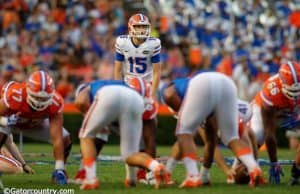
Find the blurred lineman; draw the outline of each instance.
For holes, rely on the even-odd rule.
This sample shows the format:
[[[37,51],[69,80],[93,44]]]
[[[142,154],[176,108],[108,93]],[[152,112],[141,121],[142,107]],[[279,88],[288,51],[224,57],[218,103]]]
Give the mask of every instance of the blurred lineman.
[[[158,38],[150,37],[151,26],[148,17],[142,14],[136,14],[131,16],[128,23],[128,28],[129,34],[120,36],[116,40],[115,47],[116,51],[114,69],[114,79],[119,80],[124,79],[126,83],[131,77],[138,77],[142,78],[151,84],[151,97],[147,107],[143,115],[143,137],[142,139],[145,147],[144,151],[154,157],[156,156],[156,140],[157,122],[156,118],[157,112],[157,106],[155,102],[155,96],[157,92],[159,84],[161,72],[161,66],[160,57],[161,43]],[[138,175],[139,179],[145,179],[145,171],[139,171]]]
[[[182,159],[187,171],[187,177],[179,187],[184,188],[201,187],[202,181],[200,177],[208,177],[213,158],[215,148],[217,133],[217,129],[219,129],[222,142],[230,148],[233,152],[247,167],[250,177],[249,185],[252,187],[264,183],[261,170],[254,158],[251,148],[245,143],[239,139],[238,130],[238,103],[236,87],[231,79],[223,74],[212,72],[206,72],[197,75],[190,80],[182,105],[179,110],[179,117],[177,123],[176,133],[179,146],[179,150],[182,154]],[[196,149],[193,137],[199,125],[203,123],[207,119],[212,119],[211,115],[215,115],[217,127],[209,126],[212,122],[207,122],[205,127],[206,143],[204,150],[204,159],[203,166],[201,169],[201,176],[198,171]]]
[[[52,78],[44,71],[36,71],[30,75],[26,83],[8,82],[2,89],[0,103],[0,115],[2,116],[0,119],[0,148],[4,144],[7,138],[13,132],[17,132],[22,131],[23,135],[34,139],[52,143],[55,161],[55,169],[52,175],[52,180],[54,183],[62,185],[67,184],[67,178],[65,170],[65,162],[70,152],[72,144],[69,133],[63,127],[63,99],[55,90]]]
[[[136,174],[134,166],[142,167],[153,171],[156,181],[155,187],[157,188],[165,182],[165,166],[153,159],[149,154],[139,152],[139,143],[141,138],[142,128],[142,116],[144,109],[144,102],[143,98],[140,94],[145,94],[146,90],[137,91],[131,88],[124,83],[120,82],[116,85],[116,81],[112,81],[110,85],[108,80],[104,85],[102,81],[97,81],[89,85],[80,92],[87,93],[84,91],[89,90],[90,100],[91,103],[85,115],[83,123],[79,133],[80,144],[86,176],[81,185],[80,188],[84,190],[99,188],[99,182],[96,176],[96,159],[97,151],[95,145],[95,139],[98,133],[104,128],[113,122],[117,121],[119,123],[120,131],[120,146],[122,158],[126,163],[126,173],[125,186],[130,187],[134,186],[136,182]],[[139,78],[132,78],[137,80],[142,85],[138,88],[146,89],[146,82]],[[94,90],[93,84],[97,84],[97,90]]]
[[[191,78],[178,78],[165,85],[161,90],[161,96],[163,100],[168,106],[170,108],[177,113],[181,105],[187,90],[188,84]],[[251,120],[252,112],[250,104],[242,100],[238,100],[239,122],[239,135],[245,142],[249,144],[253,151],[255,156],[257,155],[256,142],[253,135],[251,129],[247,128],[246,123]],[[235,173],[234,170],[229,167],[227,165],[217,146],[215,149],[214,158],[216,162],[222,169],[228,178],[228,182],[231,183],[234,181],[233,177]],[[177,141],[172,148],[172,156],[168,160],[166,165],[166,169],[168,173],[167,176],[169,178],[178,160],[180,160],[182,156],[179,152],[178,145]],[[204,124],[202,124],[198,131],[204,142],[207,144],[205,134]],[[202,177],[203,184],[207,184],[211,181],[208,179],[204,181],[205,177]],[[210,119],[205,122],[216,122],[215,117],[214,119]],[[173,182],[168,178],[170,184]],[[216,124],[211,124],[211,126],[216,126]],[[211,130],[210,128],[205,130]]]
[[[284,175],[278,162],[277,153],[276,129],[297,129],[300,125],[299,115],[300,95],[300,64],[296,62],[288,61],[286,63],[282,63],[278,73],[267,80],[264,84],[262,89],[257,94],[253,102],[253,115],[251,121],[251,126],[256,136],[258,144],[262,145],[265,141],[271,163],[271,166],[269,172],[269,182],[275,184],[280,184],[280,175]],[[300,170],[300,146],[298,146],[297,152],[295,158],[295,162],[291,170],[291,176],[290,185],[299,184]]]
[[[125,82],[121,80],[97,80],[99,81],[94,81],[90,83],[86,83],[79,85],[75,93],[75,98],[74,103],[78,110],[85,115],[95,98],[97,91],[103,87],[109,85],[120,85],[124,86]],[[106,125],[99,133],[98,132],[94,141],[96,148],[96,155],[98,155],[100,151],[101,151],[104,144],[108,142],[109,133],[111,132],[109,130]],[[75,182],[81,185],[82,181],[86,178],[86,172],[83,165],[83,161],[81,159],[80,167],[75,177]]]

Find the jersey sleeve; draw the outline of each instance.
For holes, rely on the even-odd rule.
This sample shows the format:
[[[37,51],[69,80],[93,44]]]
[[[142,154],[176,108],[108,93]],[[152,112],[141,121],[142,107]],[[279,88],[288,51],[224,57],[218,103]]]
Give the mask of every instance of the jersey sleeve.
[[[153,41],[152,46],[152,53],[151,62],[154,63],[159,63],[160,61],[160,55],[161,47],[161,43],[160,39],[156,38],[151,38],[152,43]]]
[[[125,38],[124,36],[120,36],[118,37],[117,38],[115,44],[115,60],[120,61],[124,61],[124,57],[125,59],[123,52],[124,54],[124,43]]]
[[[22,104],[22,103],[24,99],[23,93],[23,89],[20,84],[12,81],[4,85],[1,92],[1,97],[4,101],[5,105],[12,110],[18,110]]]
[[[52,104],[50,106],[50,115],[54,115],[58,113],[61,113],[63,110],[64,105],[64,101],[61,95],[56,92],[55,93],[53,97]]]
[[[275,82],[271,82],[267,81],[263,86],[263,87],[259,94],[262,102],[263,107],[264,106],[276,106],[279,102],[280,104],[280,92],[281,92],[279,88]]]

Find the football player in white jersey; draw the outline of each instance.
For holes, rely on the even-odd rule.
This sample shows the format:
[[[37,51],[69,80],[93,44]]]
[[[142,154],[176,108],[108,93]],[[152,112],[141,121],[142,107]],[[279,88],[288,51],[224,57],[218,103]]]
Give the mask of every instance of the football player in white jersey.
[[[155,96],[157,92],[160,79],[161,69],[160,57],[161,43],[158,38],[150,37],[150,23],[148,18],[142,14],[136,14],[131,16],[128,23],[129,34],[119,36],[116,40],[115,46],[116,52],[115,56],[114,79],[118,80],[123,79],[127,82],[132,77],[138,77],[142,78],[151,84],[151,96],[149,99],[150,103],[147,107],[143,115],[143,135],[144,151],[154,157],[156,156],[156,140],[157,120],[156,122],[157,107],[155,101]],[[144,180],[146,172],[144,171],[138,171],[138,180]]]

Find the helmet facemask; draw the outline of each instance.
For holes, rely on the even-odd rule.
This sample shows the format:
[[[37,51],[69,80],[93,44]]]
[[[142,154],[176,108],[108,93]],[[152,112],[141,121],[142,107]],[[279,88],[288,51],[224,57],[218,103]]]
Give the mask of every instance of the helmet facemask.
[[[299,98],[300,94],[300,83],[296,83],[290,86],[286,84],[283,84],[282,89],[283,94],[288,98],[294,100]]]
[[[132,37],[141,39],[145,39],[149,37],[150,35],[150,25],[132,25],[134,26],[130,26],[129,36],[130,35]]]
[[[44,91],[37,92],[33,92],[29,89],[31,88],[27,88],[27,102],[30,106],[33,109],[37,111],[41,111],[46,109],[52,102],[53,93],[50,93],[50,94]]]

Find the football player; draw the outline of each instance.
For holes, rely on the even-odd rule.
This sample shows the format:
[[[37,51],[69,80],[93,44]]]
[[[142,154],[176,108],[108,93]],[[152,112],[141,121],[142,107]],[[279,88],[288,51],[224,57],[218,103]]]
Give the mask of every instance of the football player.
[[[43,71],[36,71],[31,74],[26,82],[21,83],[12,81],[6,84],[2,89],[0,103],[0,146],[1,148],[8,136],[13,132],[17,132],[22,131],[24,136],[43,141],[52,143],[55,161],[55,169],[52,175],[52,181],[57,184],[62,185],[67,184],[67,178],[65,170],[65,162],[70,152],[72,143],[71,144],[70,134],[63,127],[63,99],[55,90],[53,80],[47,72]]]
[[[151,89],[152,103],[151,105],[149,102],[143,115],[143,131],[142,138],[144,145],[144,151],[154,157],[156,156],[156,138],[157,122],[156,118],[157,112],[157,106],[155,100],[159,84],[161,72],[160,53],[161,47],[161,43],[158,38],[150,37],[151,26],[148,17],[142,14],[136,14],[131,16],[128,22],[128,28],[129,34],[119,36],[116,40],[115,47],[116,51],[114,69],[114,79],[119,80],[124,79],[126,83],[130,77],[139,77],[144,79],[152,85]],[[141,170],[138,173],[138,177],[142,182],[145,178],[145,171]]]
[[[84,83],[78,86],[76,90],[75,95],[74,103],[78,110],[85,115],[89,108],[93,102],[97,92],[99,89],[107,85],[125,85],[125,82],[121,80],[99,80],[89,83]],[[101,131],[101,132],[97,133],[95,140],[94,140],[96,148],[96,155],[100,154],[99,153],[102,149],[103,145],[107,143],[109,134],[109,130],[106,125]],[[81,159],[80,167],[75,177],[75,183],[80,184],[82,183],[86,176],[86,172],[83,165],[82,161]]]
[[[173,80],[169,83],[165,84],[161,89],[160,94],[161,92],[162,101],[176,114],[179,110],[186,92],[190,78],[180,78]],[[238,99],[239,121],[239,136],[245,140],[251,147],[255,155],[257,155],[256,141],[253,137],[252,132],[249,128],[247,128],[246,124],[250,119],[252,115],[252,111],[249,103]],[[214,158],[216,162],[221,168],[228,177],[227,181],[231,184],[234,180],[233,177],[235,174],[233,166],[232,170],[226,163],[217,146],[215,149]],[[181,156],[178,149],[178,141],[172,146],[172,156],[167,160],[166,168],[168,172],[167,176],[170,184],[174,182],[169,178],[178,160],[180,160]],[[201,126],[198,130],[199,134],[202,138],[204,142],[206,142],[205,131]],[[204,176],[202,179],[203,184],[208,184],[210,180],[204,180]]]
[[[256,136],[258,144],[262,145],[265,141],[271,165],[269,172],[269,182],[275,184],[280,184],[280,177],[283,173],[278,161],[277,154],[276,129],[295,129],[300,126],[299,119],[300,91],[300,64],[293,61],[288,61],[281,64],[278,73],[266,80],[261,90],[257,93],[253,102],[253,115],[251,121],[251,126]],[[291,177],[290,185],[299,184],[300,170],[300,147],[298,147],[294,163],[291,172],[292,177]]]
[[[236,87],[231,79],[222,74],[214,72],[206,72],[197,75],[190,80],[187,89],[182,105],[179,110],[176,132],[177,140],[179,144],[179,149],[182,155],[182,159],[187,171],[187,177],[180,186],[182,188],[190,188],[202,186],[202,181],[201,177],[208,177],[213,158],[217,134],[217,130],[219,130],[222,142],[230,148],[233,152],[246,166],[250,176],[250,180],[249,184],[251,187],[264,184],[264,182],[261,170],[254,158],[251,148],[239,138],[238,131],[238,114],[237,91]],[[199,173],[197,165],[197,157],[193,137],[199,125],[208,119],[216,119],[216,122],[206,122],[205,125],[206,143],[204,149],[204,161],[201,169],[201,173]],[[215,124],[218,126],[210,126]]]
[[[126,173],[125,186],[128,187],[134,186],[136,181],[136,175],[134,166],[142,167],[148,169],[154,173],[156,181],[155,187],[157,188],[165,182],[165,169],[164,165],[153,159],[149,154],[138,152],[142,131],[142,116],[144,109],[144,100],[143,98],[146,93],[146,82],[139,78],[133,78],[132,80],[138,79],[141,90],[137,91],[124,84],[100,84],[104,81],[98,81],[97,91],[93,91],[93,83],[92,83],[81,91],[89,90],[94,93],[92,102],[88,110],[85,115],[81,128],[79,132],[80,144],[86,176],[80,187],[82,190],[95,189],[99,187],[99,182],[96,176],[96,159],[97,151],[95,145],[95,140],[97,133],[102,132],[100,131],[111,123],[116,121],[119,123],[120,131],[120,145],[122,158],[126,163]]]
[[[29,174],[33,174],[35,173],[33,169],[28,165],[26,163],[23,157],[15,143],[13,142],[13,138],[11,134],[10,136],[8,136],[6,141],[4,145],[1,149],[0,154],[0,172],[2,173],[9,174],[22,173],[24,172]]]

